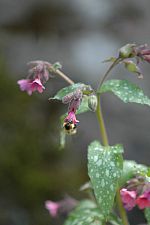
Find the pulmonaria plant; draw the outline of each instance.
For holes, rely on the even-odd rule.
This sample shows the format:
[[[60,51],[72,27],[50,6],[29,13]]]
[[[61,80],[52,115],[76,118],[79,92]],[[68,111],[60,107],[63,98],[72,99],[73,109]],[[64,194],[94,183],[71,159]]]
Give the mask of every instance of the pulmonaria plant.
[[[45,88],[45,83],[54,75],[58,75],[70,84],[57,92],[55,96],[48,99],[51,101],[56,99],[67,105],[66,113],[61,116],[61,144],[65,145],[65,135],[74,135],[77,131],[77,126],[79,125],[78,114],[90,111],[96,113],[97,119],[100,129],[100,141],[96,140],[89,144],[88,149],[88,169],[89,181],[82,186],[80,190],[88,190],[92,198],[80,201],[70,198],[56,202],[49,200],[45,201],[45,207],[49,212],[52,217],[56,217],[62,214],[69,214],[64,224],[67,225],[88,225],[92,224],[103,225],[107,224],[118,225],[129,225],[126,211],[131,210],[136,206],[140,210],[144,210],[145,216],[150,225],[150,167],[141,164],[137,164],[135,161],[123,160],[122,154],[124,150],[120,143],[110,147],[101,107],[101,100],[103,93],[110,92],[117,96],[121,100],[125,103],[135,103],[150,106],[150,100],[137,85],[127,80],[115,79],[107,79],[113,68],[121,64],[131,73],[138,74],[137,78],[144,78],[139,65],[145,61],[150,63],[150,48],[146,45],[127,44],[119,49],[117,57],[111,57],[104,61],[111,63],[106,72],[100,80],[97,90],[95,90],[89,85],[81,83],[75,83],[61,71],[61,65],[58,63],[53,64],[43,61],[34,61],[29,63],[30,68],[27,78],[18,81],[21,90],[26,92],[30,95],[35,91],[42,93]]]

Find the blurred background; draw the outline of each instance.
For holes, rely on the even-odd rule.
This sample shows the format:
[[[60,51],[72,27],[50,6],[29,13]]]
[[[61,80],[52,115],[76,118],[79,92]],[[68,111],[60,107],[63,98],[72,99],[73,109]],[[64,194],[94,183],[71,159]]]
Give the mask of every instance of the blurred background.
[[[63,66],[63,71],[75,81],[90,84],[95,88],[108,65],[101,62],[109,56],[116,56],[118,48],[127,43],[150,44],[150,0],[139,1],[135,0],[106,0],[60,0],[0,0],[0,225],[59,225],[63,224],[63,218],[51,219],[44,205],[45,200],[50,199],[58,202],[66,193],[77,199],[81,199],[86,196],[79,191],[80,186],[88,180],[86,162],[87,164],[87,145],[93,140],[99,138],[99,128],[94,114],[89,112],[78,116],[80,123],[77,135],[68,137],[64,151],[59,149],[60,116],[67,110],[65,106],[56,102],[49,103],[48,98],[54,95],[61,88],[67,85],[61,78],[55,77],[46,86],[46,91],[41,95],[34,93],[30,98],[25,92],[21,92],[16,82],[27,75],[27,62],[39,59],[48,61],[52,63],[59,61]],[[123,143],[125,150],[124,157],[142,163],[149,164],[150,131],[150,109],[146,106],[131,104],[124,104],[117,98],[109,94],[105,94],[102,99],[103,108],[110,144]],[[144,79],[139,81],[136,76],[127,72],[120,65],[112,74],[112,78],[124,78],[133,81],[145,89],[145,93],[150,96],[150,79],[149,75],[150,65],[145,63],[142,67]],[[136,209],[129,214],[131,225],[136,225],[144,222],[143,214]]]

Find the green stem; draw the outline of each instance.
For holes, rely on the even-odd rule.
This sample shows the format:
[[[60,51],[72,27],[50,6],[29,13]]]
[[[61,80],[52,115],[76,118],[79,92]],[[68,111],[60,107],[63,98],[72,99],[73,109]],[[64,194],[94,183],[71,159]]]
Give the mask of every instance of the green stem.
[[[122,219],[123,225],[129,225],[127,217],[126,212],[123,206],[122,200],[121,199],[119,190],[117,190],[116,199],[118,207],[119,212]]]
[[[109,143],[108,139],[105,125],[102,112],[100,98],[100,94],[97,94],[98,102],[97,108],[96,112],[101,134],[102,140],[104,146],[108,146],[109,144]],[[119,210],[120,216],[122,220],[122,224],[125,225],[129,225],[128,220],[125,209],[124,209],[121,199],[119,189],[116,194],[116,198],[117,204]],[[109,73],[120,60],[121,59],[116,59],[116,60],[109,68],[106,72],[102,80],[99,85],[99,89],[98,87],[99,90],[101,86],[104,81],[108,75]]]
[[[107,135],[104,121],[102,112],[101,107],[100,99],[100,95],[98,93],[97,99],[98,97],[98,103],[96,112],[98,121],[99,122],[100,130],[101,135],[103,144],[104,146],[108,146],[109,145],[108,140],[108,139]]]

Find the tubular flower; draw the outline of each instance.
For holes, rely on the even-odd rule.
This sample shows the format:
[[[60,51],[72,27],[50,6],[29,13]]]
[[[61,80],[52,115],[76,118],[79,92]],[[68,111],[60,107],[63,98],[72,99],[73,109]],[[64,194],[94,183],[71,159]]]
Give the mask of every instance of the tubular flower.
[[[136,203],[140,209],[144,209],[145,208],[150,207],[150,190],[148,191],[146,191],[141,195],[137,198]]]
[[[82,95],[83,97],[82,91],[78,89],[74,92],[68,95],[63,98],[62,102],[66,104],[69,103],[68,111],[68,115],[67,116],[64,120],[64,122],[63,126],[67,134],[75,134],[76,132],[77,123],[79,122],[76,118],[76,112],[80,105],[82,100]]]
[[[124,204],[125,209],[129,210],[133,210],[132,209],[136,204],[136,195],[137,195],[136,191],[128,191],[128,190],[124,188],[120,190],[120,192],[123,204]]]
[[[38,78],[36,78],[36,79],[32,81],[31,86],[33,92],[37,90],[40,94],[41,93],[44,91],[42,90],[46,88],[42,85],[42,84],[40,79]]]
[[[42,93],[45,88],[42,84],[40,79],[38,78],[37,78],[33,80],[29,79],[24,79],[20,80],[19,79],[17,83],[19,84],[21,90],[23,91],[27,91],[27,92],[30,96],[32,93],[33,92],[37,90],[39,93]]]

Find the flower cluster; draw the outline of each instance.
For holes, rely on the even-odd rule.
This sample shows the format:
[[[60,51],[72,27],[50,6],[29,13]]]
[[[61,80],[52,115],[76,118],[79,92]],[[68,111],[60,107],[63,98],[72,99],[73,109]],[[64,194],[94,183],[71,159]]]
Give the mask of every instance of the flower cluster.
[[[128,186],[126,188],[122,188],[120,191],[121,198],[124,205],[125,209],[130,210],[131,210],[137,205],[140,209],[144,209],[145,208],[150,207],[150,182],[143,182],[138,181],[142,178],[133,178],[135,179],[131,179],[128,183]]]
[[[69,104],[68,110],[68,114],[67,116],[64,120],[64,122],[63,126],[65,130],[68,134],[72,134],[76,133],[76,131],[77,123],[79,122],[76,118],[76,112],[80,105],[82,100],[83,95],[81,90],[79,89],[78,89],[74,92],[70,93],[70,94],[65,96],[62,100],[63,103],[65,104]]]
[[[29,71],[27,78],[25,79],[18,80],[18,82],[17,82],[19,85],[21,90],[24,91],[25,91],[30,95],[33,93],[31,92],[38,91],[40,93],[42,93],[45,88],[43,85],[47,80],[48,82],[49,76],[50,78],[49,71],[51,67],[51,64],[47,62],[43,61],[33,61],[27,64],[32,68],[30,68]]]

